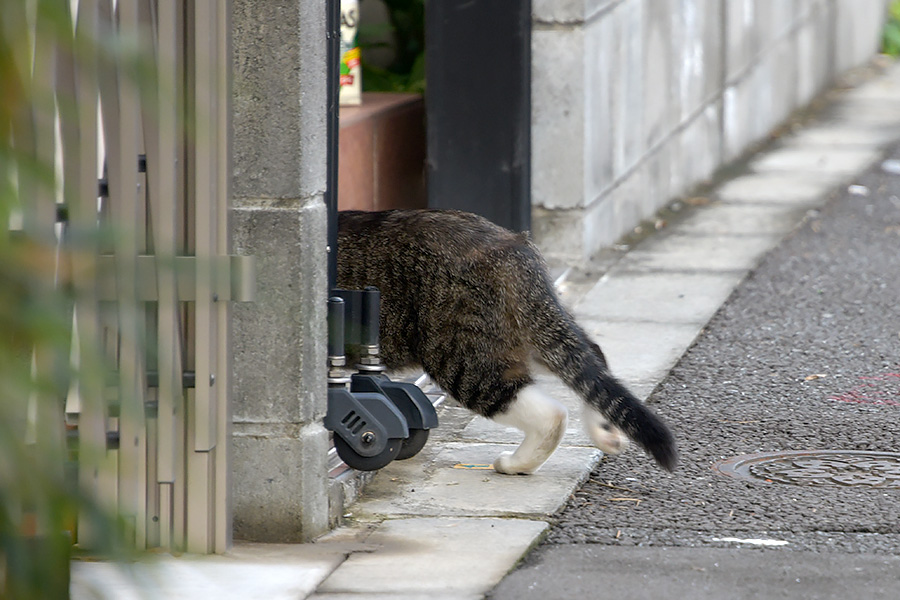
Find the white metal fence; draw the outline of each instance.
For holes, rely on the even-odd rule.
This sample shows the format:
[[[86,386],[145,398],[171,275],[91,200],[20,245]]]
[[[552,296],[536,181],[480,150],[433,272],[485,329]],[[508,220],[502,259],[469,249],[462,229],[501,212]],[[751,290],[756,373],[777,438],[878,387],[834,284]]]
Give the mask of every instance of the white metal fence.
[[[40,414],[35,419],[65,419],[70,436],[78,440],[78,486],[121,515],[131,525],[136,545],[205,553],[224,551],[230,544],[231,530],[229,477],[230,387],[229,301],[250,300],[253,288],[251,259],[229,255],[228,209],[230,197],[229,132],[230,2],[218,0],[80,0],[66,4],[73,38],[34,46],[33,85],[52,91],[52,107],[35,105],[14,134],[13,145],[43,163],[56,165],[59,195],[37,191],[24,209],[21,227],[28,236],[52,236],[57,216],[62,223],[58,284],[74,287],[72,362],[79,363],[99,350],[106,360],[106,376],[94,377],[84,363],[69,387],[64,414]],[[83,519],[77,530],[78,543],[89,547],[92,533]],[[43,26],[39,9],[31,19],[36,29]],[[33,369],[50,368],[36,355]]]

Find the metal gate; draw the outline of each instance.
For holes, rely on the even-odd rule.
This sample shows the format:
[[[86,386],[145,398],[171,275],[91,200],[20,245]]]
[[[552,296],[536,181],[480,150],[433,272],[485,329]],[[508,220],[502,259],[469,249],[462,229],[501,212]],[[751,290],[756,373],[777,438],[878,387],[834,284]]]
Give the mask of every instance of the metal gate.
[[[40,1],[32,21],[37,32],[44,26],[56,26],[56,43],[35,43],[31,83],[52,93],[50,108],[34,104],[14,134],[14,145],[44,164],[56,164],[57,196],[39,190],[23,210],[22,227],[27,236],[60,238],[58,284],[74,287],[72,359],[78,374],[69,385],[64,414],[70,439],[78,440],[78,488],[124,518],[137,548],[156,547],[203,553],[224,551],[231,543],[229,471],[230,387],[229,302],[253,299],[252,259],[229,255],[230,149],[230,2],[217,0],[160,1],[154,0],[62,0],[68,27],[45,23]],[[83,362],[98,354],[104,357],[105,376],[93,375]],[[84,518],[76,529],[79,545],[90,547],[93,533]],[[35,355],[33,369],[51,368]],[[36,419],[63,419],[63,414],[41,414]],[[58,31],[71,32],[72,39],[60,38]]]

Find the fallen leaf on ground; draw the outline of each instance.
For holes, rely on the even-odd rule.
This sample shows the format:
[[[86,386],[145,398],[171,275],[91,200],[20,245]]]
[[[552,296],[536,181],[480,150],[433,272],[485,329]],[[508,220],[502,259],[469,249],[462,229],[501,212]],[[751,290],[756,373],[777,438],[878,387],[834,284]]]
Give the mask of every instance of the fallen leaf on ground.
[[[637,498],[631,498],[621,497],[619,498],[608,498],[609,501],[616,502],[634,502],[636,507],[644,500]]]

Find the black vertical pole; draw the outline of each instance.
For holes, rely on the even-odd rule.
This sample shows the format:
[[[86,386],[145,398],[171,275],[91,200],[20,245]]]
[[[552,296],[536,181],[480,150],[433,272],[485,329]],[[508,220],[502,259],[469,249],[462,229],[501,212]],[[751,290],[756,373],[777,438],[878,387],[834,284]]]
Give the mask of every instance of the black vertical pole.
[[[337,267],[337,223],[338,201],[337,195],[339,142],[339,93],[340,71],[340,0],[326,0],[326,16],[327,66],[326,83],[327,87],[326,98],[327,107],[326,136],[326,180],[325,201],[327,209],[328,279],[329,290],[336,287]]]
[[[477,213],[513,230],[528,230],[531,224],[530,171],[531,101],[531,0],[511,1],[432,0],[426,6],[427,89],[426,98],[428,149],[428,202],[430,207],[460,209]]]

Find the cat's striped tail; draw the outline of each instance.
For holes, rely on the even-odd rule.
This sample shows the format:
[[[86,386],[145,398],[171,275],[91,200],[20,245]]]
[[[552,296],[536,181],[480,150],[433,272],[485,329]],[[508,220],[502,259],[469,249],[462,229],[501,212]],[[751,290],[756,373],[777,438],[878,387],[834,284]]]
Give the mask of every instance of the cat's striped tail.
[[[672,433],[659,417],[624,387],[609,371],[604,357],[598,346],[593,342],[560,303],[549,280],[545,275],[545,289],[533,289],[523,293],[527,299],[523,307],[528,313],[525,321],[533,324],[531,331],[532,342],[546,366],[571,388],[578,393],[591,408],[595,409],[653,457],[660,466],[669,471],[675,470],[678,459],[676,446]]]

